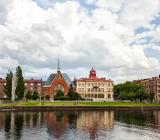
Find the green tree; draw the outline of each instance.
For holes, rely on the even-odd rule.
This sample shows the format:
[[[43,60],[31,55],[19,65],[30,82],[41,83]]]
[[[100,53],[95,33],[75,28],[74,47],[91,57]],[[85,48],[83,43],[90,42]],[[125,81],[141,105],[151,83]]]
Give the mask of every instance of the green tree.
[[[127,94],[127,98],[132,101],[134,101],[136,98],[136,94],[132,92],[130,92]]]
[[[16,93],[18,99],[22,99],[24,96],[25,87],[24,84],[24,80],[21,67],[19,65],[16,69],[17,82]]]
[[[115,99],[130,100],[132,101],[137,100],[141,101],[146,99],[148,98],[148,94],[145,91],[144,87],[140,84],[135,83],[131,82],[124,82],[126,83],[116,85],[115,87],[114,85],[114,91]]]
[[[124,100],[128,100],[129,98],[128,99],[128,94],[124,92],[120,92],[119,97],[118,95],[118,99]]]
[[[68,92],[68,96],[69,96],[71,100],[81,100],[82,99],[80,95],[79,93],[78,95],[78,93],[74,91],[73,85],[71,84]]]
[[[47,95],[45,96],[46,100],[49,100],[51,98],[49,97],[51,96]]]
[[[11,94],[12,90],[12,79],[13,75],[12,71],[8,71],[6,78],[6,85],[4,87],[4,91],[6,95],[10,100],[11,98],[11,96],[12,92]]]
[[[60,97],[65,95],[64,94],[63,91],[59,90],[58,89],[58,93],[57,91],[56,97]]]
[[[26,99],[32,99],[32,93],[29,89],[29,92],[28,90],[25,96]]]
[[[32,99],[35,100],[39,99],[39,93],[35,91],[34,92],[32,96]]]
[[[148,100],[149,98],[150,102],[153,102],[154,97],[154,93],[149,93],[148,96]]]

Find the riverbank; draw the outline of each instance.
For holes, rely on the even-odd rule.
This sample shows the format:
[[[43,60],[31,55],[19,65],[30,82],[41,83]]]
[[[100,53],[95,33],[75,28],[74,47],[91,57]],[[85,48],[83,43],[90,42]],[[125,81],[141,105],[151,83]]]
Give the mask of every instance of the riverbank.
[[[113,109],[117,110],[122,109],[156,109],[160,109],[160,104],[142,103],[123,102],[74,102],[76,101],[71,102],[59,101],[60,102],[54,101],[56,102],[20,102],[4,104],[0,104],[0,110],[18,110],[22,111],[31,110],[31,111],[38,110],[74,110],[101,110],[108,109],[106,110]]]

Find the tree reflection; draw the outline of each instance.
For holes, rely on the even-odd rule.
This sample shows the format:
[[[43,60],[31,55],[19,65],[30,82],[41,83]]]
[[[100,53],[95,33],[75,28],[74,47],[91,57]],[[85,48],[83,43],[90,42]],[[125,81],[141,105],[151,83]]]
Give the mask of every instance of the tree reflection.
[[[22,113],[19,113],[15,115],[15,134],[16,140],[21,138],[22,134],[23,124],[24,120],[23,115]]]
[[[4,130],[5,128],[5,133],[6,139],[9,139],[10,137],[9,133],[11,128],[11,113],[5,113],[4,118],[5,116],[5,126]]]
[[[132,110],[130,111],[116,111],[115,114],[115,120],[117,120],[124,123],[128,124],[137,125],[145,127],[146,125],[152,121],[152,123],[155,122],[155,116],[153,115],[153,111],[140,111]]]
[[[68,135],[76,138],[77,134],[79,131],[83,134],[86,134],[89,138],[90,139],[98,139],[99,137],[100,132],[112,131],[114,127],[114,120],[127,124],[128,124],[127,127],[133,127],[134,125],[138,126],[156,128],[160,128],[160,111],[156,110],[148,111],[140,111],[130,110],[128,111],[64,111],[42,112],[1,112],[0,115],[0,130],[5,131],[4,135],[5,139],[11,139],[15,140],[24,139],[24,134],[30,132],[31,134],[33,130],[38,133],[38,129],[40,129],[44,128],[44,132],[49,138],[56,139],[63,139],[67,138]]]

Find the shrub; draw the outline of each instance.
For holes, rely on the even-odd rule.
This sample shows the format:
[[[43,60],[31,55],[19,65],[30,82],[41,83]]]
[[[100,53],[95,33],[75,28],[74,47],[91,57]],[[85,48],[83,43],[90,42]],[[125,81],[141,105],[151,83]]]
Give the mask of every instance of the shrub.
[[[55,100],[64,100],[62,101],[66,100],[70,100],[70,97],[66,96],[62,96],[60,97],[55,97]]]
[[[30,90],[26,93],[25,98],[28,99],[32,99],[32,92]]]
[[[35,100],[39,99],[39,93],[35,91],[32,96],[32,99]]]

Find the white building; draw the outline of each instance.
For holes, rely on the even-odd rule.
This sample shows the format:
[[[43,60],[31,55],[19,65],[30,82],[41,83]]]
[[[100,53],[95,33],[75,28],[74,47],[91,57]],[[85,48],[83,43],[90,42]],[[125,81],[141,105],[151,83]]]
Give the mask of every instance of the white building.
[[[76,92],[78,92],[81,96],[82,98],[91,100],[96,101],[111,101],[115,100],[113,98],[113,87],[114,85],[112,80],[111,79],[101,78],[100,78],[96,76],[96,72],[92,67],[92,70],[90,72],[89,78],[81,78],[76,80]]]

